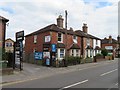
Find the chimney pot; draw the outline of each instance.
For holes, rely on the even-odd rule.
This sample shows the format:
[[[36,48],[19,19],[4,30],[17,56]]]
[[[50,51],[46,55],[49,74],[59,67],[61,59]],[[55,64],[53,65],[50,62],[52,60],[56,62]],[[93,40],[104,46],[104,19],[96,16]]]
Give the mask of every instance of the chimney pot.
[[[88,29],[87,24],[83,23],[83,27],[81,28],[83,28],[83,32],[86,33],[88,33]]]
[[[63,28],[63,24],[64,18],[63,20],[62,15],[59,15],[57,19],[57,26],[61,28]]]

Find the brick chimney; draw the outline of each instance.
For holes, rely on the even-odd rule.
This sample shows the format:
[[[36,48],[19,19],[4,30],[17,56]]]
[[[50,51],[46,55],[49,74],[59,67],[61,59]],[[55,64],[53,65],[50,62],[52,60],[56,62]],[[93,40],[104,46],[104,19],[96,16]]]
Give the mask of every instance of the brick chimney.
[[[110,34],[109,39],[109,43],[112,43],[112,36]]]
[[[63,20],[62,15],[59,15],[57,19],[57,26],[61,28],[63,28],[63,24],[64,18]]]
[[[83,32],[86,33],[88,33],[88,29],[87,24],[84,23],[82,29],[83,27]]]

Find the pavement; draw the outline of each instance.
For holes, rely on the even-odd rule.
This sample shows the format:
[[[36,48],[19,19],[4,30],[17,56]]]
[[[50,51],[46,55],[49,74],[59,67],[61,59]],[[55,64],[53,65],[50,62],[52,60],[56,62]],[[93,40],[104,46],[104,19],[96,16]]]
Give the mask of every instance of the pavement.
[[[78,70],[79,68],[79,70],[82,69],[80,70],[87,69],[89,66],[89,68],[96,67],[94,66],[108,63],[113,62],[117,59],[113,60],[110,60],[98,62],[92,63],[81,64],[72,66],[64,67],[57,68],[55,67],[51,67],[41,66],[33,64],[25,63],[23,65],[23,69],[22,71],[18,70],[15,70],[13,75],[6,75],[2,76],[2,80],[1,84],[4,84],[13,82],[17,82],[27,80],[31,80],[37,78],[43,78],[48,77],[53,75],[66,73]]]

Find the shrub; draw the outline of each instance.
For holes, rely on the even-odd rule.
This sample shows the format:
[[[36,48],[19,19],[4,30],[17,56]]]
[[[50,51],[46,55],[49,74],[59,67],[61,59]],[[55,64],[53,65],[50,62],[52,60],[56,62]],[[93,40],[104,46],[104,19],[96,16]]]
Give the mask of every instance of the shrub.
[[[93,58],[89,57],[85,59],[85,63],[92,63],[93,62]]]
[[[97,56],[103,56],[103,55],[99,53],[97,54],[95,55]]]
[[[102,49],[101,54],[102,52],[103,56],[107,56],[108,55],[108,51],[106,49]]]
[[[77,56],[76,57],[70,56],[67,58],[67,61],[68,65],[73,65],[80,64],[81,60],[81,58]]]

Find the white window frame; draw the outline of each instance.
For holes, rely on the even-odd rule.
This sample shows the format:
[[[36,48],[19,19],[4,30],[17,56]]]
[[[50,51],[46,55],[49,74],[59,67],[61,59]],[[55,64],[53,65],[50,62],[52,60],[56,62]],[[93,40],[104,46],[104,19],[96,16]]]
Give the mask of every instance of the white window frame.
[[[76,43],[77,43],[77,36],[75,35],[73,35],[73,42]]]
[[[37,42],[37,35],[34,35],[34,44],[38,43]]]
[[[91,45],[90,44],[90,38],[87,38],[87,46]]]
[[[71,56],[76,56],[74,57],[79,56],[80,56],[80,50],[79,49],[71,49]],[[78,50],[78,53],[77,51]]]
[[[63,34],[61,33],[57,33],[60,34],[61,34],[61,41],[58,41],[59,43],[63,43]],[[58,40],[58,34],[57,36],[57,40]]]
[[[58,48],[57,51],[57,56],[58,60],[62,60],[64,58],[65,54],[65,49],[63,48]],[[60,57],[60,53],[61,55],[60,50],[63,49],[64,50],[64,54],[63,57]]]
[[[80,54],[78,49],[77,48],[76,51],[76,56],[80,56],[78,55]],[[78,53],[77,51],[78,50]]]

